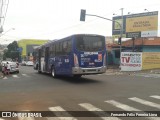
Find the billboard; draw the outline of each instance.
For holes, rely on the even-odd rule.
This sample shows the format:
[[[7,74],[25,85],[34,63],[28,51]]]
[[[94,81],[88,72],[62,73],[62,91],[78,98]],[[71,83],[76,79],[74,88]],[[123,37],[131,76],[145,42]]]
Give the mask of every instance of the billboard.
[[[142,58],[142,65],[143,67],[142,68],[143,70],[150,69],[160,68],[160,53],[158,52],[144,52]]]
[[[142,70],[142,53],[140,52],[121,52],[121,71],[138,71]]]
[[[31,48],[34,46],[41,45],[47,42],[48,42],[48,40],[44,40],[32,39],[23,39],[19,41],[18,42],[19,49],[20,47],[22,49],[21,53],[22,51],[21,55],[24,56],[26,56],[28,52],[31,52],[30,49],[33,50],[33,48]],[[32,46],[32,47],[27,47],[28,46]]]
[[[121,71],[135,71],[146,70],[160,68],[160,53],[158,52],[142,52],[144,53],[140,52],[121,52]]]
[[[153,11],[155,12],[138,13],[140,14],[124,15],[123,18],[123,36],[127,38],[128,38],[137,37],[135,38],[142,37],[153,37],[157,36],[158,32],[158,11]],[[117,27],[119,25],[115,22],[113,22],[112,25],[112,35],[115,36],[119,36],[120,34],[120,27],[121,26]],[[115,16],[117,17],[113,17],[113,21],[116,21],[120,23],[121,25],[122,21],[122,16]]]

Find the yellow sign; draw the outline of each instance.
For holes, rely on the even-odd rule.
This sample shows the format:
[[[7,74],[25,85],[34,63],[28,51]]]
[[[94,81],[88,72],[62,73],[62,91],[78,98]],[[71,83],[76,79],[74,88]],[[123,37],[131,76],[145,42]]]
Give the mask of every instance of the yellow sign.
[[[137,17],[127,18],[126,21],[126,32],[134,32],[143,31],[147,31],[158,30],[158,15],[153,15],[151,16],[147,16]]]
[[[27,55],[26,50],[26,46],[29,45],[41,45],[47,42],[48,42],[48,40],[44,40],[32,39],[23,39],[19,41],[18,42],[18,46],[22,48],[22,56],[26,56]]]
[[[143,70],[148,69],[160,68],[160,53],[158,52],[143,52],[142,57],[142,68]]]

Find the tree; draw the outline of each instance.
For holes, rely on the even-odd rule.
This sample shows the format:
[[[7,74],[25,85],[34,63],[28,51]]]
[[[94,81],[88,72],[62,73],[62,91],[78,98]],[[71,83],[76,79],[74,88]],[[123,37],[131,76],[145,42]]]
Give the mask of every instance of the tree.
[[[17,50],[18,46],[17,41],[14,41],[7,46],[8,49],[4,51],[4,56],[3,57],[4,59],[8,58],[15,59],[19,58],[19,51]]]

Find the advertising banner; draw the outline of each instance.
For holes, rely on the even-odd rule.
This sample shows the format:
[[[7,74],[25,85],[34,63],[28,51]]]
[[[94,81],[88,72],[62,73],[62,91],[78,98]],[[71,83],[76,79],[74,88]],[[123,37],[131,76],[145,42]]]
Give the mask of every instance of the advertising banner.
[[[130,38],[134,37],[138,38],[139,37],[153,37],[157,36],[158,26],[158,11],[153,11],[154,12],[137,13],[139,14],[124,15],[123,18],[123,34],[127,35],[126,36],[126,38]],[[112,35],[115,36],[120,35],[120,26],[115,22],[113,21],[116,21],[120,23],[121,25],[122,23],[122,16],[115,16],[117,17],[113,17],[112,31]]]
[[[159,68],[160,68],[160,53],[158,52],[143,52],[142,63],[142,67],[143,65],[142,70],[150,69]]]
[[[142,70],[142,53],[140,52],[122,52],[121,55],[121,71],[138,71]]]

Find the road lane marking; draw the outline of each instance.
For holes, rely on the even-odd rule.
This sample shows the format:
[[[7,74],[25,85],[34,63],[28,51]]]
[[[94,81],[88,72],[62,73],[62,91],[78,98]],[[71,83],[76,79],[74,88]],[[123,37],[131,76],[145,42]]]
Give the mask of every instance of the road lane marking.
[[[56,112],[54,113],[56,116],[71,116],[69,113],[66,112],[67,111],[62,108],[62,107],[59,106],[56,106],[56,107],[49,107],[49,109],[50,111]],[[73,117],[51,117],[51,118],[49,118],[49,120],[57,120],[57,118],[60,120],[77,120],[76,118]],[[62,111],[65,111],[63,114]],[[57,111],[60,111],[60,112],[57,112]],[[48,118],[47,118],[48,119]],[[55,119],[56,118],[56,119]]]
[[[26,74],[21,74],[26,77],[31,77]]]
[[[113,105],[114,106],[115,106],[126,111],[142,111],[133,107],[131,107],[127,105],[121,103],[113,100],[107,100],[109,101],[104,101],[106,102]]]
[[[98,116],[108,116],[107,113],[100,109],[92,105],[92,104],[89,104],[89,103],[81,103],[79,104],[82,107],[88,110],[88,111],[92,111],[94,113],[94,110],[96,115],[98,115]],[[103,120],[122,120],[116,117],[101,117]],[[96,111],[101,111],[98,113]],[[100,112],[101,112],[101,113]]]
[[[143,104],[148,106],[153,107],[160,109],[160,104],[155,103],[138,98],[134,97],[132,98],[127,98],[129,99],[136,102]]]
[[[18,117],[19,120],[36,120],[32,117]]]
[[[113,105],[114,106],[123,110],[128,111],[142,111],[142,110],[134,108],[135,107],[131,107],[125,104],[112,100],[107,100],[109,101],[104,101],[106,102]],[[160,120],[158,117],[146,117],[146,119],[153,120]]]
[[[147,77],[150,78],[160,78],[160,75],[158,74],[150,74],[143,73],[135,75],[136,76],[146,77],[147,79]]]
[[[154,95],[150,96],[150,97],[158,99],[160,99],[160,96],[156,95]]]
[[[17,78],[21,78],[17,75],[12,75],[12,77]]]
[[[2,79],[8,79],[6,76]]]

